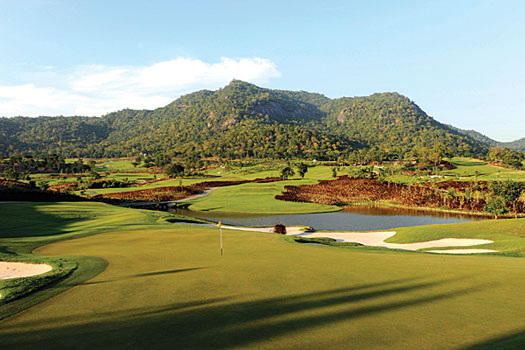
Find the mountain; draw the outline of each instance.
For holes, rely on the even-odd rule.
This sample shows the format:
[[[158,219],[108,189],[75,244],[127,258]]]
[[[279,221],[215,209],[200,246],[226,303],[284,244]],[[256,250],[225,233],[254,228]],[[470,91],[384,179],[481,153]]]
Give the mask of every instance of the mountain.
[[[525,150],[525,137],[514,141],[508,142],[500,142],[492,139],[483,134],[480,133],[474,130],[466,130],[458,128],[448,125],[450,127],[461,133],[470,137],[489,146],[493,147],[497,146],[510,149],[517,150]]]
[[[525,150],[525,137],[511,142],[502,142],[498,143],[503,147],[506,147],[511,149],[520,150]]]
[[[397,93],[379,93],[364,97],[347,97],[331,99],[319,94],[300,91],[274,90],[235,80],[218,91],[201,90],[181,97],[164,107],[153,110],[123,110],[100,117],[76,117],[0,118],[0,155],[8,156],[16,152],[31,154],[46,152],[56,153],[68,157],[100,157],[133,156],[139,153],[177,155],[228,157],[336,159],[358,149],[373,149],[395,159],[419,147],[433,148],[440,143],[454,153],[462,155],[484,155],[488,150],[488,145],[450,126],[437,122],[408,98]]]

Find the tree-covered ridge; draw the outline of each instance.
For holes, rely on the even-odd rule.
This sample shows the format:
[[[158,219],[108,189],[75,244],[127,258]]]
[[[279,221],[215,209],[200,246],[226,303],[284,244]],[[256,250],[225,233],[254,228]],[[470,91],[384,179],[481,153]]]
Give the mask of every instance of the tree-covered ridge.
[[[42,152],[47,152],[61,154],[74,154],[76,150],[85,148],[88,145],[94,145],[99,143],[108,137],[111,131],[100,118],[78,117],[61,117],[47,117],[31,118],[27,117],[5,118],[0,118],[0,153],[4,155],[8,155],[17,151],[32,154]]]
[[[320,108],[327,113],[326,122],[329,129],[334,131],[338,135],[345,136],[357,141],[369,147],[376,147],[388,153],[400,157],[418,147],[434,147],[438,144],[442,144],[454,153],[466,155],[483,154],[487,152],[487,146],[455,131],[445,125],[438,122],[429,116],[408,98],[397,93],[378,93],[366,97],[344,98],[332,100]]]
[[[55,153],[68,157],[100,157],[133,156],[139,153],[155,154],[160,153],[170,156],[193,154],[226,158],[286,158],[335,159],[346,158],[357,149],[371,149],[392,158],[401,158],[408,152],[423,147],[432,148],[439,144],[452,153],[462,155],[484,155],[489,150],[485,144],[476,140],[434,120],[407,98],[397,93],[380,93],[365,97],[330,99],[323,95],[301,91],[272,90],[235,80],[223,88],[216,91],[203,90],[183,96],[166,106],[155,110],[123,110],[100,117],[78,117],[0,118],[0,154],[5,157],[17,152],[25,154]]]
[[[502,142],[494,140],[481,133],[474,130],[467,130],[461,129],[448,125],[451,128],[476,140],[484,143],[488,145],[493,147],[497,146],[511,149],[516,150],[525,150],[525,137],[514,141],[508,142]]]

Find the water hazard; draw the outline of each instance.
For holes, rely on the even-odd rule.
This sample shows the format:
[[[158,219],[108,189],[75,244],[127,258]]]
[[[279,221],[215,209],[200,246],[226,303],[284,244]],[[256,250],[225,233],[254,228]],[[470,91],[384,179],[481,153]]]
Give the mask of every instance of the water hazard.
[[[352,207],[339,212],[308,214],[268,215],[229,213],[202,212],[186,210],[172,210],[172,212],[213,221],[221,220],[225,224],[239,226],[272,226],[279,221],[288,226],[302,225],[309,226],[319,230],[365,231],[390,229],[394,228],[435,224],[448,224],[482,220],[486,218],[422,211],[392,208]]]

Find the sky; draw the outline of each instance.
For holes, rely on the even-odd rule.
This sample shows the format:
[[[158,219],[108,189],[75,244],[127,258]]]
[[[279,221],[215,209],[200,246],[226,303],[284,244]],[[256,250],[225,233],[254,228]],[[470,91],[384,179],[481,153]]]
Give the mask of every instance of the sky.
[[[125,108],[152,109],[164,106],[180,96],[201,89],[218,89],[233,79],[248,81],[263,87],[318,92],[331,98],[369,95],[376,92],[396,91],[408,97],[438,121],[466,129],[474,129],[499,141],[511,141],[525,136],[525,1],[443,0],[384,1],[374,0],[348,1],[252,1],[156,0],[142,1],[80,0],[58,1],[0,0],[0,116],[78,115],[97,116]]]

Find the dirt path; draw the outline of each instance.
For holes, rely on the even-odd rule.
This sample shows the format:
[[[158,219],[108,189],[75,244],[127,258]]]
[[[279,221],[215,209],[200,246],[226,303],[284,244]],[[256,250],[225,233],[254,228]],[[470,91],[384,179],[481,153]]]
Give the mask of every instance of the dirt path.
[[[182,202],[191,200],[203,197],[208,195],[215,190],[222,187],[213,187],[208,189],[207,189],[201,193],[190,196],[182,199],[173,201],[174,202]]]

